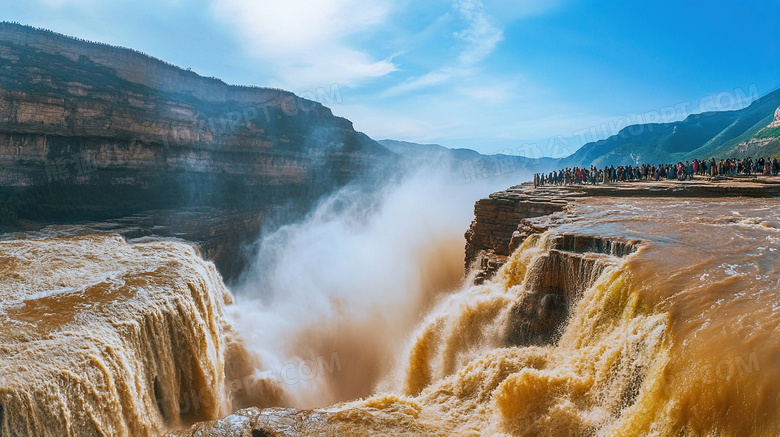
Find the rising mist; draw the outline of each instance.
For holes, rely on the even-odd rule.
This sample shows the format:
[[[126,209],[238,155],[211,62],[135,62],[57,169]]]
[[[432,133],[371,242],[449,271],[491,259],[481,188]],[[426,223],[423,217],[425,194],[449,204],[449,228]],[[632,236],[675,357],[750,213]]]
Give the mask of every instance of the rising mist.
[[[379,380],[389,372],[411,331],[437,299],[458,287],[463,277],[464,233],[473,217],[473,203],[493,188],[505,186],[512,181],[492,179],[468,184],[461,173],[440,167],[424,166],[409,171],[399,180],[389,182],[378,190],[352,184],[325,198],[304,221],[284,226],[266,235],[257,243],[252,268],[233,289],[237,302],[232,314],[233,323],[251,352],[257,355],[260,376],[279,385],[286,394],[287,403],[300,408],[321,406],[369,395]],[[511,174],[516,184],[525,178],[520,172]]]

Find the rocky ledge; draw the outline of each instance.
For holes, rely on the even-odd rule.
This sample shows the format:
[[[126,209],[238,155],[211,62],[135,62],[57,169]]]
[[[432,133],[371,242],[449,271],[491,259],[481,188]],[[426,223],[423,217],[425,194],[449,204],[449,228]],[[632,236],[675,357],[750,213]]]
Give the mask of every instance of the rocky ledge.
[[[691,181],[638,181],[598,185],[548,186],[534,188],[529,182],[493,194],[476,202],[474,209],[474,219],[466,233],[465,262],[466,271],[478,269],[474,280],[478,283],[492,276],[505,262],[508,256],[525,241],[528,236],[543,232],[551,226],[556,217],[566,213],[574,202],[590,197],[686,197],[695,198],[746,197],[761,198],[780,197],[780,177],[765,177],[761,176],[711,179],[697,178]],[[610,250],[622,251],[621,242],[608,242],[580,237],[578,245],[593,246],[595,251]]]

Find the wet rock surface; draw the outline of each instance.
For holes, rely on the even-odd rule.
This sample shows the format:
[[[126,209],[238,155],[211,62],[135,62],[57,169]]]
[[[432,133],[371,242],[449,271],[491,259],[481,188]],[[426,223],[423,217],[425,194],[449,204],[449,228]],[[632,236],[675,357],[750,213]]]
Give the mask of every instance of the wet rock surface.
[[[583,235],[564,234],[555,236],[552,241],[553,246],[533,267],[528,275],[532,280],[525,284],[525,295],[511,308],[506,329],[506,342],[508,346],[542,346],[556,343],[573,307],[579,300],[586,289],[591,287],[607,266],[614,262],[609,257],[622,257],[630,254],[637,250],[640,241],[605,238]]]
[[[513,191],[509,190],[492,194],[488,198],[477,201],[474,210],[475,217],[466,235],[465,263],[468,271],[483,250],[486,256],[492,255],[504,258],[510,254],[510,246],[513,234],[523,219],[544,216],[563,211],[568,202],[564,198],[549,196],[536,196],[526,192],[517,190]],[[494,260],[486,265],[496,264]]]

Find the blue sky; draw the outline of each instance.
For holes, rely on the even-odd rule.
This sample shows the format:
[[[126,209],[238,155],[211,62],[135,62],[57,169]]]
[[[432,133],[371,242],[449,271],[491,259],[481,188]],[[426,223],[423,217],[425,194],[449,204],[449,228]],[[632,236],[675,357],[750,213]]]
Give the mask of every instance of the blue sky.
[[[629,123],[677,119],[704,109],[736,109],[780,86],[780,0],[694,2],[661,0],[650,2],[542,0],[431,0],[427,1],[391,0],[25,0],[0,3],[0,20],[16,21],[83,38],[130,47],[207,76],[216,76],[230,83],[280,87],[320,101],[354,122],[356,128],[376,139],[388,138],[469,148],[488,153],[558,156],[571,154],[584,142],[613,134]]]

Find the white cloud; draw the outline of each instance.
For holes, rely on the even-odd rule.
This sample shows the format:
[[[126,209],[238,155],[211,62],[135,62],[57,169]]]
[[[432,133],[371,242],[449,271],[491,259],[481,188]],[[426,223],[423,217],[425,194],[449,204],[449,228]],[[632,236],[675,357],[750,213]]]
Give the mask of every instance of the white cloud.
[[[469,24],[468,28],[460,32],[456,32],[455,36],[467,43],[466,47],[459,56],[459,60],[463,66],[470,66],[479,62],[492,53],[498,44],[503,38],[502,31],[493,24],[491,18],[486,14],[484,5],[478,0],[461,0],[456,3],[456,8]]]
[[[452,36],[464,43],[457,57],[457,62],[442,67],[418,77],[412,78],[403,83],[390,88],[383,94],[387,96],[393,96],[446,83],[456,78],[461,78],[469,76],[473,67],[481,62],[494,51],[503,38],[503,31],[495,25],[491,17],[486,13],[484,4],[479,0],[457,0],[452,6],[466,25],[465,29],[455,32]]]
[[[349,44],[350,38],[381,25],[388,17],[391,4],[390,0],[284,0],[213,0],[212,10],[220,20],[234,27],[241,42],[248,52],[263,62],[278,75],[277,80],[291,88],[297,89],[334,83],[347,86],[368,78],[379,77],[395,71],[396,67],[390,59],[377,59]]]
[[[392,87],[382,94],[384,96],[393,96],[406,93],[417,90],[430,87],[444,83],[448,81],[458,73],[445,67],[441,69],[432,71],[421,76],[407,80],[408,81]]]
[[[510,22],[518,19],[522,19],[540,15],[559,8],[565,0],[524,0],[520,1],[516,0],[484,0],[487,9],[491,12],[493,17],[502,22]]]

